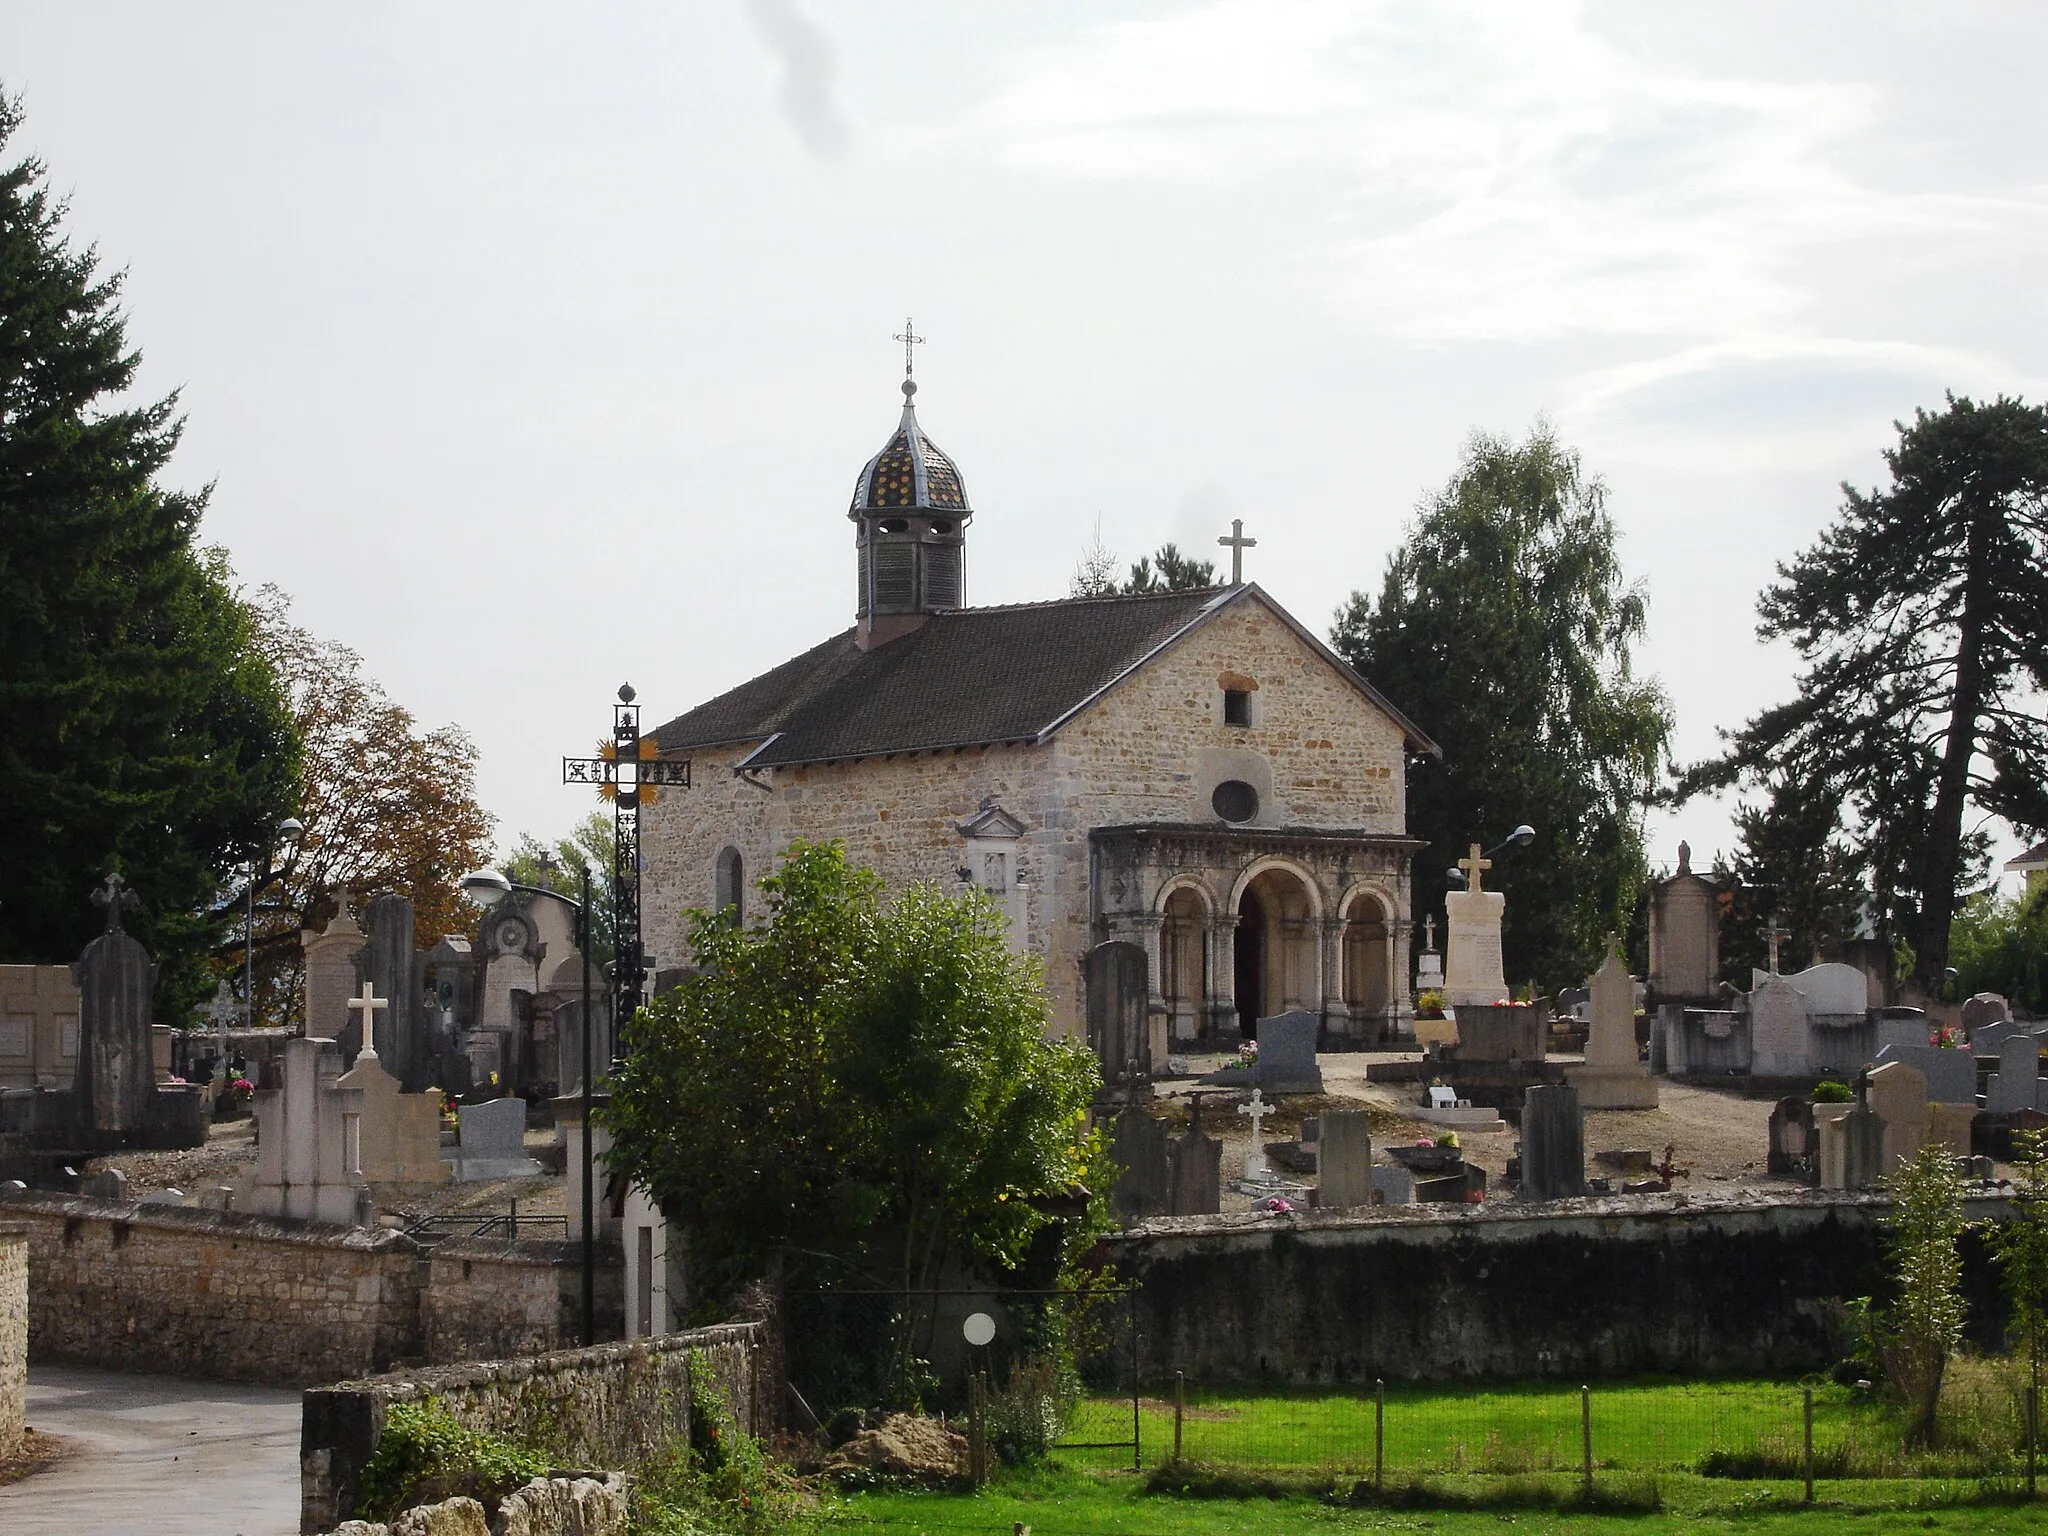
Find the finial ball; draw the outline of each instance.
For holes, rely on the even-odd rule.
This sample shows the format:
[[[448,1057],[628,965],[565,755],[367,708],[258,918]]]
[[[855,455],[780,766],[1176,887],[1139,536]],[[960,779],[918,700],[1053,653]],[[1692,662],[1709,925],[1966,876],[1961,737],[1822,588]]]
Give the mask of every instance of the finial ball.
[[[636,697],[636,690],[628,683],[620,686],[617,696],[622,703],[631,703]]]
[[[913,398],[919,387],[914,379],[906,378],[901,385],[902,392],[907,401]]]

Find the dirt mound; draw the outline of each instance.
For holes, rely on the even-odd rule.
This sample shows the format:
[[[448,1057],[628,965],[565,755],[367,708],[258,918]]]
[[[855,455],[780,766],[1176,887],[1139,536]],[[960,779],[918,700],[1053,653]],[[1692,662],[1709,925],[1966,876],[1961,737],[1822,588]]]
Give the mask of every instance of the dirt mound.
[[[969,1450],[967,1439],[938,1420],[906,1414],[894,1414],[878,1428],[862,1431],[836,1449],[821,1467],[823,1472],[845,1482],[906,1482],[942,1485],[967,1475]]]

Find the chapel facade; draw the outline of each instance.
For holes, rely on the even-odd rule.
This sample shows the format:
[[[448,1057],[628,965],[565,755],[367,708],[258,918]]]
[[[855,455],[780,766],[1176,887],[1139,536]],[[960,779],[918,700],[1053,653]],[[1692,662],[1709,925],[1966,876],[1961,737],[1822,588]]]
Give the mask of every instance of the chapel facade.
[[[786,663],[668,722],[654,734],[662,757],[692,760],[692,785],[643,811],[642,853],[647,950],[661,967],[687,963],[683,908],[737,905],[751,918],[752,884],[794,839],[838,840],[894,888],[918,881],[981,888],[1005,915],[1013,944],[1041,960],[1057,1032],[1086,1036],[1081,960],[1103,940],[1131,939],[1147,951],[1153,1040],[1170,1049],[1226,1047],[1256,1032],[1256,1020],[1295,1008],[1319,1015],[1326,1043],[1369,1042],[1393,1031],[1409,1008],[1410,860],[1421,844],[1405,835],[1405,761],[1436,749],[1410,721],[1256,584],[981,608],[965,607],[964,548],[973,513],[959,468],[922,434],[908,377],[899,426],[858,477],[851,505],[857,583],[854,625]]]

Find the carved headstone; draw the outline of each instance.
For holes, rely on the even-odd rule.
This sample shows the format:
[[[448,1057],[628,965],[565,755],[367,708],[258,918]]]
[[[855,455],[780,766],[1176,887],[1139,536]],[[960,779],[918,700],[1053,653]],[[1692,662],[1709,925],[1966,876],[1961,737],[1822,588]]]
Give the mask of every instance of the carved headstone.
[[[1447,921],[1445,995],[1453,1009],[1468,1004],[1490,1004],[1507,998],[1508,989],[1503,973],[1501,930],[1505,901],[1503,893],[1483,890],[1483,871],[1490,866],[1475,843],[1468,858],[1458,862],[1467,867],[1468,889],[1449,891],[1445,897]]]
[[[1815,1071],[1815,1055],[1809,1020],[1808,995],[1784,978],[1767,974],[1749,993],[1753,1074],[1764,1077],[1802,1077]]]
[[[1371,1204],[1373,1187],[1373,1151],[1365,1110],[1332,1110],[1321,1116],[1318,1157],[1319,1169],[1318,1207],[1339,1210]]]
[[[2011,1016],[2008,1000],[2000,994],[1986,992],[1973,995],[1963,1003],[1961,1010],[1961,1022],[1967,1036],[1974,1044],[1977,1030],[1987,1026],[2008,1022]]]
[[[305,970],[305,1006],[304,1033],[311,1037],[345,1039],[354,1016],[347,1010],[347,999],[358,990],[357,962],[366,944],[362,930],[344,906],[322,932],[302,931],[301,938]]]
[[[1105,1086],[1128,1081],[1134,1071],[1140,1080],[1149,1079],[1152,1069],[1148,1020],[1149,963],[1143,947],[1125,940],[1111,940],[1093,947],[1084,960],[1084,971],[1089,1042],[1098,1057]]]
[[[337,1088],[361,1090],[360,1168],[363,1177],[370,1182],[438,1183],[450,1179],[451,1167],[440,1155],[441,1091],[431,1088],[416,1094],[402,1093],[398,1080],[383,1068],[378,1054],[367,1046],[358,1055],[351,1070],[336,1080]]]
[[[1635,1031],[1635,985],[1619,952],[1618,941],[1610,935],[1606,960],[1587,985],[1591,1022],[1583,1066],[1568,1069],[1567,1078],[1579,1091],[1583,1109],[1655,1109],[1658,1104],[1658,1085],[1641,1060]]]
[[[334,1040],[304,1037],[285,1041],[282,1089],[257,1092],[252,1102],[258,1133],[258,1167],[235,1199],[236,1210],[273,1217],[285,1217],[365,1227],[375,1220],[368,1189],[360,1170],[361,1090],[340,1088],[341,1056]]]
[[[1526,1201],[1542,1201],[1585,1195],[1583,1119],[1577,1090],[1569,1086],[1538,1085],[1527,1089],[1522,1114],[1521,1184],[1518,1197]]]
[[[1167,1124],[1136,1108],[1126,1108],[1115,1119],[1111,1153],[1119,1169],[1111,1198],[1112,1208],[1126,1225],[1168,1212],[1170,1183]]]
[[[372,983],[390,1005],[376,1020],[373,1036],[364,1037],[361,1022],[351,1022],[341,1038],[344,1054],[349,1061],[364,1044],[373,1045],[385,1067],[409,1093],[429,1087],[431,1059],[422,1028],[422,969],[414,941],[414,917],[411,901],[402,895],[385,891],[371,901],[364,912],[368,940],[358,962],[362,980]]]
[[[1222,1141],[1203,1132],[1198,1114],[1191,1122],[1187,1131],[1169,1142],[1169,1193],[1168,1214],[1175,1216],[1213,1215],[1220,1213]]]
[[[1678,870],[1674,875],[1651,886],[1649,909],[1649,990],[1653,1001],[1707,1001],[1713,997],[1718,979],[1718,945],[1719,919],[1717,886],[1690,870],[1689,846],[1681,842]]]
[[[156,1088],[151,1025],[157,966],[149,954],[123,927],[123,911],[138,902],[116,873],[92,897],[106,913],[106,931],[88,944],[72,970],[80,993],[80,1034],[73,1089],[73,1115],[80,1132],[93,1144],[139,1136],[149,1124]]]
[[[1890,1061],[1869,1072],[1867,1102],[1883,1123],[1881,1170],[1886,1177],[1896,1173],[1901,1164],[1912,1160],[1928,1139],[1930,1125],[1926,1079],[1921,1072],[1900,1062]]]
[[[1989,1113],[2005,1115],[2039,1108],[2039,1042],[2031,1037],[2012,1034],[1999,1045],[1999,1068],[1990,1081],[1986,1107]]]

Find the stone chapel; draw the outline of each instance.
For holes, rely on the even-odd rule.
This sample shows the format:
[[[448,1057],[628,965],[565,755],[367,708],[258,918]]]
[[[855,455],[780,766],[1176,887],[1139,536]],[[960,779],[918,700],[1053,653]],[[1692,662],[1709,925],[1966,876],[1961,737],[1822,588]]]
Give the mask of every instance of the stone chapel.
[[[692,789],[666,795],[642,814],[646,947],[659,966],[686,963],[682,908],[736,904],[749,917],[750,886],[793,839],[838,840],[894,887],[920,880],[980,887],[1006,916],[1013,944],[1042,961],[1057,1031],[1086,1036],[1081,961],[1092,945],[1115,938],[1140,943],[1149,957],[1153,1035],[1178,1049],[1224,1047],[1256,1032],[1256,1020],[1298,1008],[1318,1015],[1326,1044],[1366,1042],[1393,1030],[1409,1010],[1410,860],[1421,844],[1405,835],[1405,760],[1437,750],[1419,729],[1257,584],[977,608],[965,606],[963,551],[973,512],[959,468],[922,433],[909,377],[899,426],[858,475],[850,508],[858,589],[852,627],[658,728],[661,756],[692,759]]]

